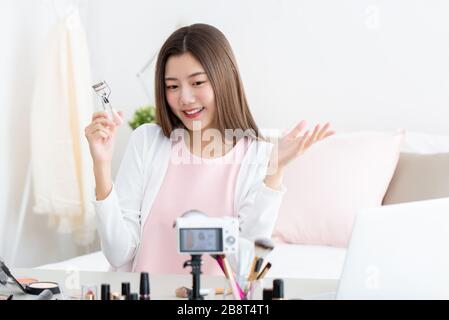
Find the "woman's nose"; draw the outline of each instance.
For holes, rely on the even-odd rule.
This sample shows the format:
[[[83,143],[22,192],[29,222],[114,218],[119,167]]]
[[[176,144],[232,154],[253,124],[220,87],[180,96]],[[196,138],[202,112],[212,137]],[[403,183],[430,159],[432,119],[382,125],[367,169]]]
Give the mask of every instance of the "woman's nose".
[[[187,88],[183,88],[181,92],[180,99],[181,106],[182,105],[189,105],[195,103],[195,98],[192,91],[191,90]]]

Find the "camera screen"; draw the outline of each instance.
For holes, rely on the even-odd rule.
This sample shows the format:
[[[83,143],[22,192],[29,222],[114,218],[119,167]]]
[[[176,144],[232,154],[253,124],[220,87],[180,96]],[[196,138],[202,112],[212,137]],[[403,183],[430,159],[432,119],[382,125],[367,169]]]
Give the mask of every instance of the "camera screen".
[[[180,229],[180,252],[223,252],[222,239],[222,228],[190,228],[188,229]]]

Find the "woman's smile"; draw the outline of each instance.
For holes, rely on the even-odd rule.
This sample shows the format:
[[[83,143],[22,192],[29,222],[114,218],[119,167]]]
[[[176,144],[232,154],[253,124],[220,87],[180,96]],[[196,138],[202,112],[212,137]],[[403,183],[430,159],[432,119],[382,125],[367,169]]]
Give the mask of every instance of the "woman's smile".
[[[197,108],[185,110],[182,111],[185,117],[189,119],[194,119],[199,117],[205,109],[205,107],[201,107]]]

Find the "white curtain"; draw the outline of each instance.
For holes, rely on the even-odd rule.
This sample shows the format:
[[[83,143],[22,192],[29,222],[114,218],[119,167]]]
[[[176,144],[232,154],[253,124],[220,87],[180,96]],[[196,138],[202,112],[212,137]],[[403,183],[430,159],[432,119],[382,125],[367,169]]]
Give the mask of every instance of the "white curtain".
[[[31,110],[31,152],[33,191],[35,199],[33,212],[50,216],[48,221],[62,233],[72,233],[77,244],[84,245],[91,244],[95,239],[95,222],[92,201],[94,194],[94,183],[91,160],[87,142],[84,136],[84,128],[89,122],[94,109],[89,58],[86,35],[82,25],[78,10],[74,10],[58,22],[50,31],[44,47],[44,51],[39,59]]]

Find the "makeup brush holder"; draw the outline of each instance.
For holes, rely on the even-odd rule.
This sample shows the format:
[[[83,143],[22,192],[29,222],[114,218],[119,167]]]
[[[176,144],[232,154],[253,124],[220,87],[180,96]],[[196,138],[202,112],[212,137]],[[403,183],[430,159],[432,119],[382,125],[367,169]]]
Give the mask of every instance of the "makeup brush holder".
[[[241,299],[247,299],[248,297],[248,290],[250,282],[248,280],[248,276],[246,275],[239,275],[236,280],[237,282],[244,294],[244,297]]]
[[[226,277],[223,277],[224,281],[223,286],[223,291],[222,300],[234,300],[232,292],[232,288],[230,280]]]
[[[263,299],[264,279],[258,279],[260,280],[256,280],[252,281],[247,294],[248,300],[263,300]]]

